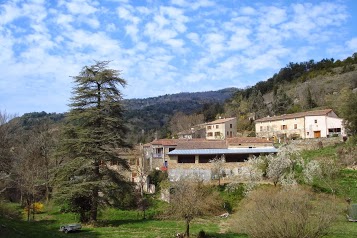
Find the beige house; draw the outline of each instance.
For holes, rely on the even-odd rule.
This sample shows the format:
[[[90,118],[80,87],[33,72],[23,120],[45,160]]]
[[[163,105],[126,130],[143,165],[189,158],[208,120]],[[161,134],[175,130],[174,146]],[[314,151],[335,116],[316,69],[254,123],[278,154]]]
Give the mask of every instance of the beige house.
[[[345,136],[345,130],[343,126],[342,119],[335,114],[332,109],[325,109],[323,110],[319,110],[303,112],[291,114],[285,114],[280,116],[268,117],[262,118],[255,121],[256,136],[262,138],[314,138],[338,136]]]
[[[206,139],[209,140],[224,139],[229,138],[236,137],[237,133],[237,119],[235,118],[225,118],[223,119],[219,119],[205,124],[206,128]]]

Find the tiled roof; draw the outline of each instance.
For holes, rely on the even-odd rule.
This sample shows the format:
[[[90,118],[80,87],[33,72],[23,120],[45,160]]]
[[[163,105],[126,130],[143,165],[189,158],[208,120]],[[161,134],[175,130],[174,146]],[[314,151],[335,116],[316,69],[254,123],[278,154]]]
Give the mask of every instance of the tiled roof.
[[[168,153],[168,155],[206,155],[227,154],[240,154],[269,153],[277,153],[278,151],[276,148],[272,147],[263,147],[261,148],[246,148],[226,149],[193,149],[195,150],[189,149],[176,149]]]
[[[177,149],[191,150],[194,149],[220,149],[227,148],[226,141],[222,140],[213,140],[197,139],[194,139],[190,140],[179,140],[177,144]]]
[[[301,112],[297,113],[280,115],[280,116],[267,117],[255,120],[255,122],[260,122],[273,121],[287,119],[299,118],[307,116],[322,116],[326,115],[332,111],[332,109],[325,109],[323,110],[317,110],[313,111]]]
[[[237,118],[232,117],[234,118],[224,118],[220,119],[210,122],[206,123],[206,125],[217,124],[224,123],[235,119]]]
[[[179,140],[180,139],[159,139],[157,140],[153,140],[155,141],[151,142],[151,145],[157,145],[170,146],[168,145],[176,146]]]
[[[235,137],[233,138],[227,138],[227,142],[229,145],[233,144],[250,143],[269,143],[270,141],[266,139],[259,138],[253,137]]]

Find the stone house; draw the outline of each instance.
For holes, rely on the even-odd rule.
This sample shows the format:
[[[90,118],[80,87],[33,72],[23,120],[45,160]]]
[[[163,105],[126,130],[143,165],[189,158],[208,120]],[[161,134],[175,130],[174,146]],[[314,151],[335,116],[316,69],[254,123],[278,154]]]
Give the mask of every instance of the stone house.
[[[280,115],[280,116],[267,117],[255,120],[255,124],[256,136],[262,138],[314,138],[338,136],[342,136],[346,135],[345,130],[342,123],[343,119],[339,118],[333,111],[332,109],[325,109],[323,110],[319,110]]]
[[[210,162],[211,159],[218,158],[224,156],[225,162],[222,168],[222,173],[228,176],[239,174],[243,167],[246,160],[253,156],[258,156],[263,154],[276,153],[279,151],[275,148],[274,149],[272,142],[265,140],[267,139],[253,138],[243,138],[238,137],[234,138],[229,138],[225,140],[185,140],[177,141],[177,145],[176,148],[168,153],[168,159],[167,163],[168,173],[170,180],[177,180],[184,176],[188,176],[194,174],[207,181],[211,179],[213,166]]]

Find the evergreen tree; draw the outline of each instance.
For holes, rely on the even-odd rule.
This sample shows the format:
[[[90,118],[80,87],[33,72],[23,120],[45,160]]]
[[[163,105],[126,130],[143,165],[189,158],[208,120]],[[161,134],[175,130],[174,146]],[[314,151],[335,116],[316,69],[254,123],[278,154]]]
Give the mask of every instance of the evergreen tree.
[[[119,71],[107,68],[109,61],[102,61],[95,64],[89,67],[84,67],[78,76],[73,77],[75,84],[71,101],[71,109],[68,114],[60,151],[60,154],[67,157],[68,161],[58,172],[57,177],[58,183],[56,195],[57,200],[66,201],[70,206],[72,210],[80,213],[82,221],[89,220],[94,223],[97,219],[98,205],[112,203],[119,196],[114,195],[123,191],[128,185],[123,176],[118,172],[129,169],[128,162],[118,156],[118,148],[123,147],[130,147],[125,141],[124,136],[127,130],[124,124],[123,117],[122,95],[117,86],[126,86],[126,81],[119,77],[120,73]],[[115,170],[109,165],[113,163],[120,166],[122,170]]]
[[[357,105],[357,93],[353,93],[352,90],[344,89],[342,89],[338,100],[340,105],[339,104],[339,109],[340,115],[344,120],[344,125],[347,130],[349,134],[356,135],[357,133],[357,109],[356,111]]]
[[[254,88],[248,100],[250,103],[250,111],[251,113],[255,113],[255,118],[258,119],[266,116],[270,113],[269,112],[268,108],[264,101],[264,99],[261,92],[258,90]]]
[[[313,99],[312,96],[311,92],[309,87],[308,86],[306,93],[307,93],[306,98],[306,107],[307,109],[311,109],[317,106],[317,105]]]
[[[293,102],[291,98],[281,89],[279,89],[274,97],[273,105],[272,109],[275,115],[279,115],[287,113],[287,112],[292,105]]]

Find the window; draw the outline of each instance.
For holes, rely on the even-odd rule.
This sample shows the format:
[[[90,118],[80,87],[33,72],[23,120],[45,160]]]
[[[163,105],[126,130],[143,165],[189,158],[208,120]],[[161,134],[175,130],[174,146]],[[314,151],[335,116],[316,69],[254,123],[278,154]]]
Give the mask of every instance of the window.
[[[309,132],[307,132],[307,135],[309,135]]]
[[[179,155],[178,158],[178,163],[195,163],[195,156],[193,155]]]
[[[271,130],[270,129],[268,125],[267,127],[267,131]]]
[[[263,126],[260,126],[260,131],[263,131]]]
[[[208,138],[209,137],[212,137],[214,135],[212,134],[214,133],[211,132],[207,133]]]
[[[229,131],[227,131],[227,137],[229,135]]]
[[[207,126],[207,129],[210,130],[211,128],[211,126]]]
[[[220,132],[215,132],[215,137],[219,137],[220,136]]]
[[[220,128],[219,127],[219,125],[216,125],[216,129]]]
[[[297,129],[297,124],[294,124],[294,129]]]
[[[287,125],[281,125],[281,130],[287,130]]]
[[[317,120],[314,120],[314,123],[317,123]]]
[[[234,127],[232,126],[234,125],[230,124],[230,128]]]

